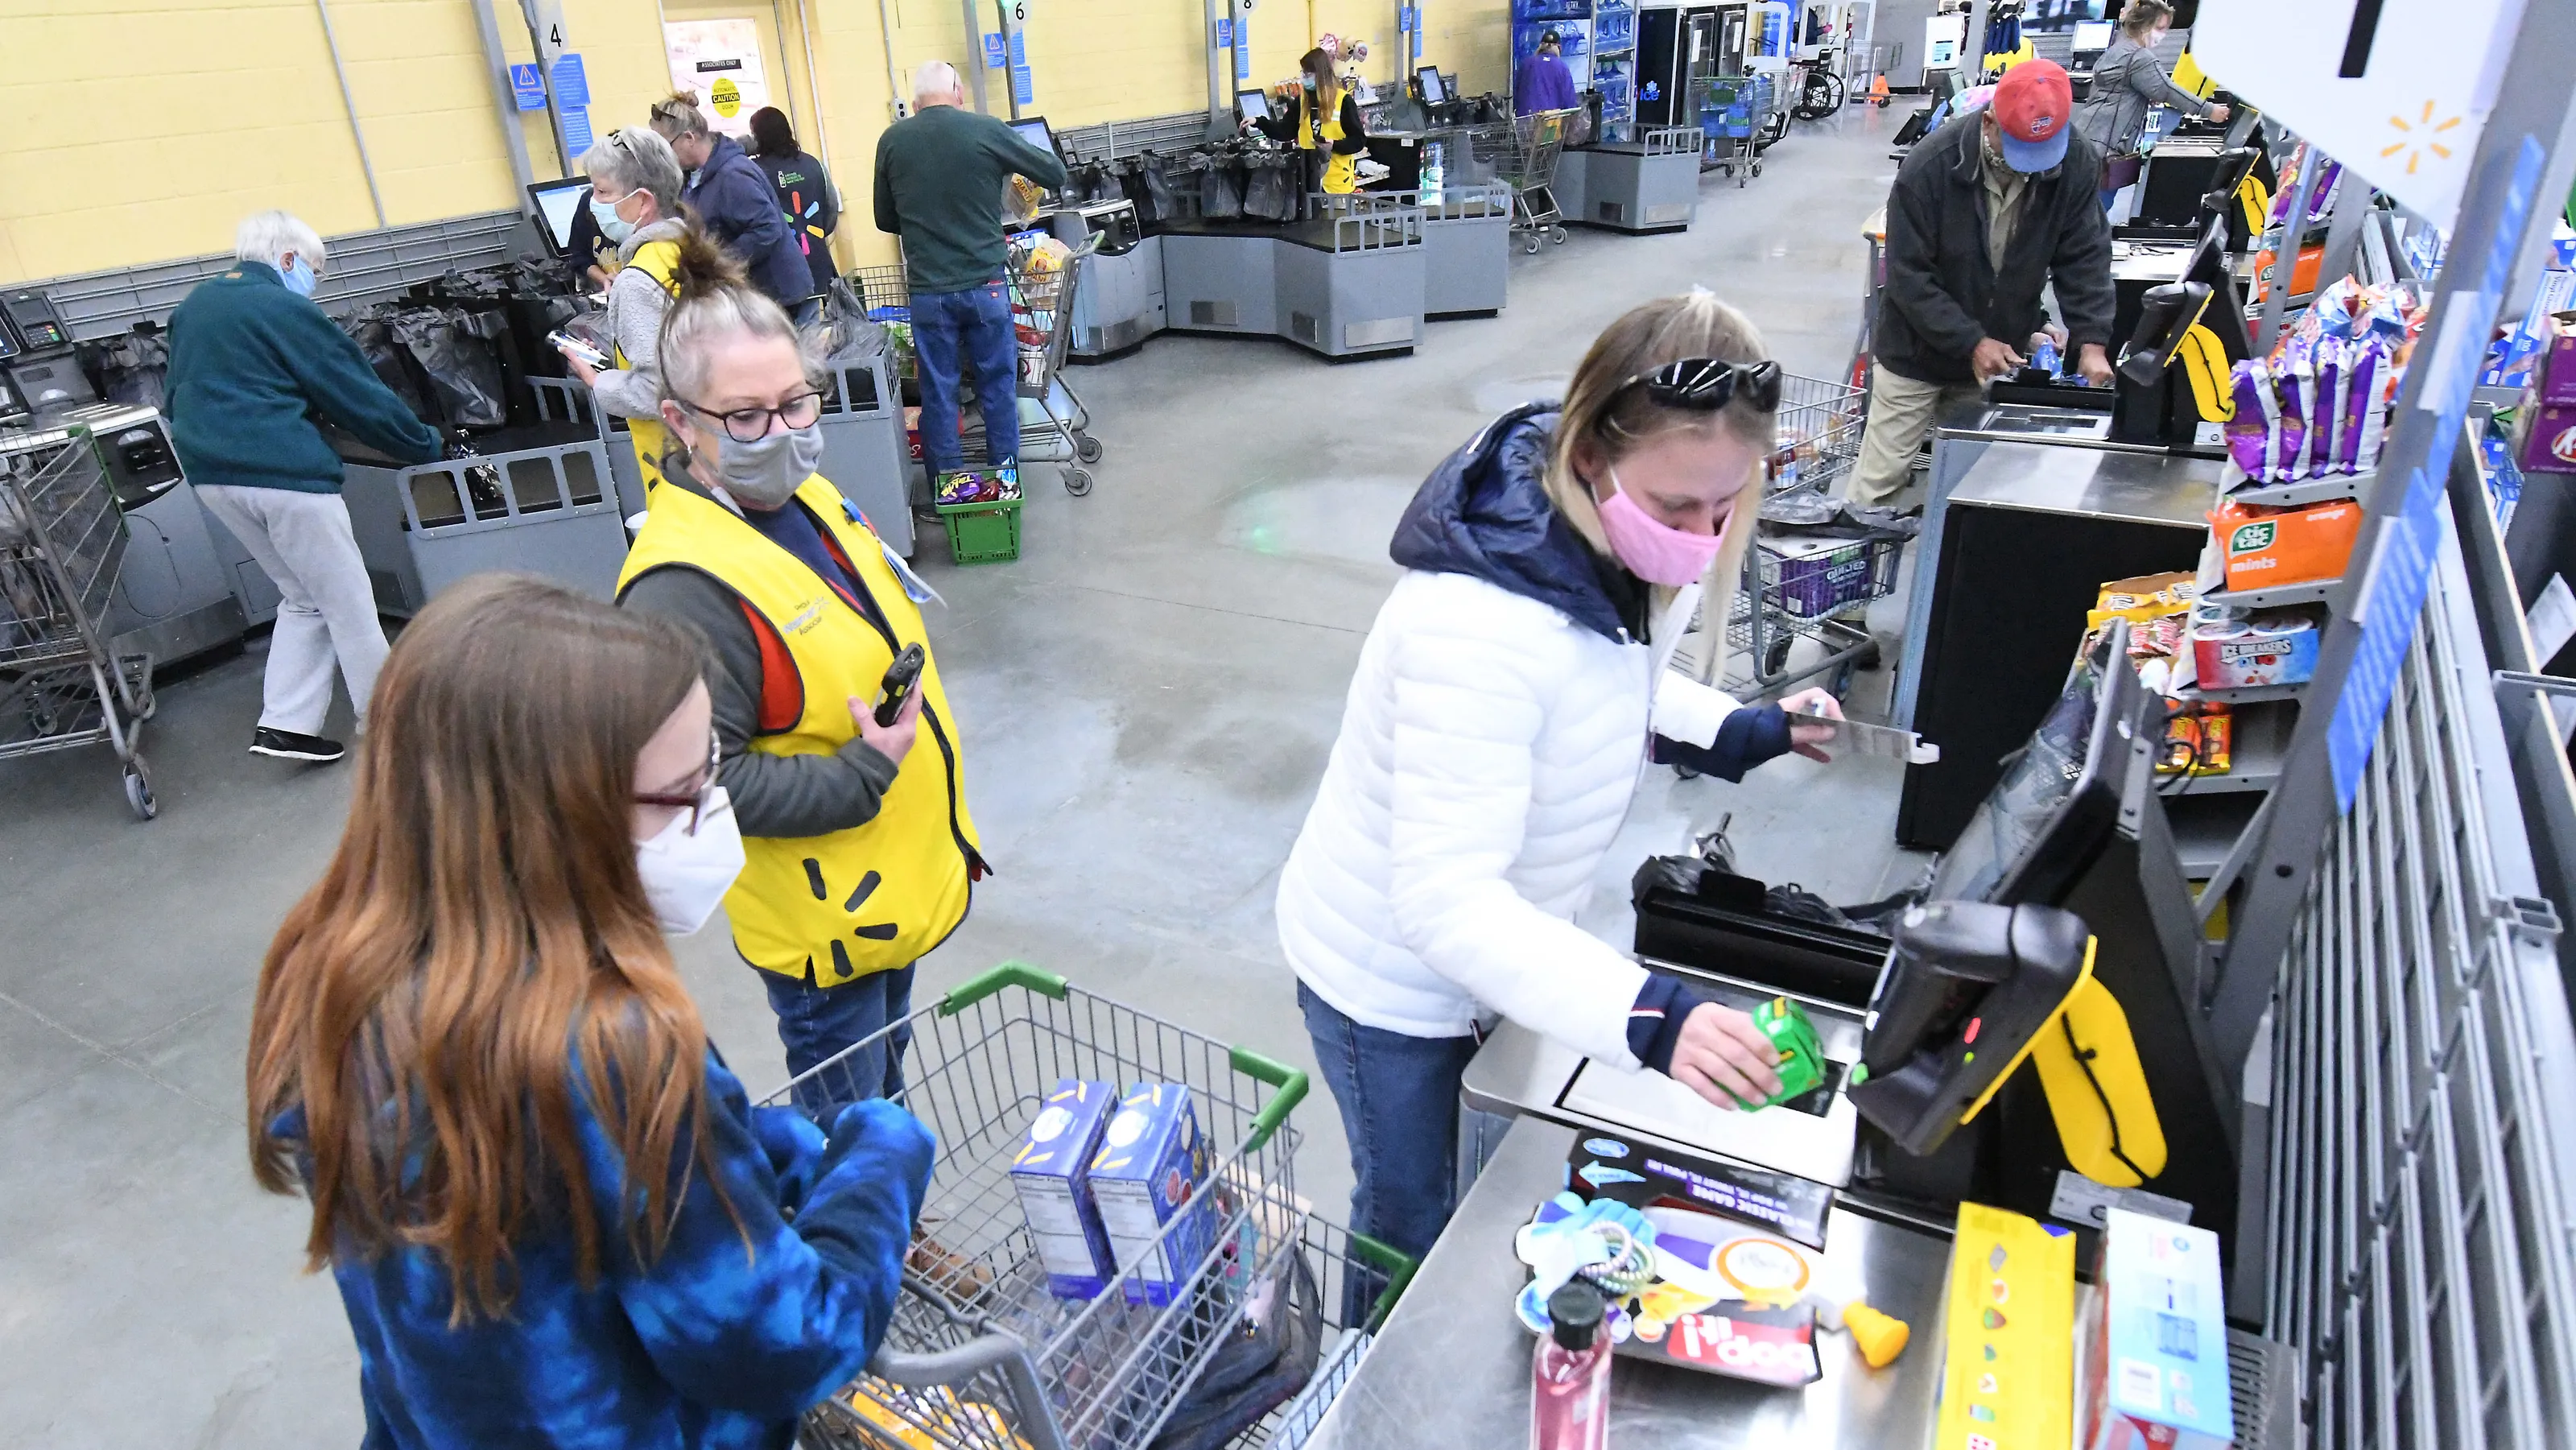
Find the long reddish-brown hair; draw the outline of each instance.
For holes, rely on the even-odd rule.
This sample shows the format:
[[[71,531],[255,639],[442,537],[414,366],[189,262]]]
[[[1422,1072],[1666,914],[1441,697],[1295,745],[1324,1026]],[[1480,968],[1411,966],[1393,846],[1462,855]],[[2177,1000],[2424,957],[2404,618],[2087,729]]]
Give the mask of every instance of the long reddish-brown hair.
[[[639,752],[702,678],[703,645],[680,625],[521,577],[494,574],[458,583],[420,613],[395,645],[376,683],[347,824],[326,874],[290,911],[263,961],[247,1061],[252,1171],[267,1190],[310,1195],[308,1268],[412,1245],[433,1250],[449,1269],[457,1322],[508,1314],[514,1242],[539,1229],[569,1231],[582,1284],[597,1283],[603,1239],[577,1131],[573,1094],[579,1090],[623,1168],[624,1235],[639,1261],[659,1256],[677,1198],[706,1163],[703,1022],[677,975],[636,868],[630,804]],[[301,1132],[280,1132],[279,1116],[301,1108]]]

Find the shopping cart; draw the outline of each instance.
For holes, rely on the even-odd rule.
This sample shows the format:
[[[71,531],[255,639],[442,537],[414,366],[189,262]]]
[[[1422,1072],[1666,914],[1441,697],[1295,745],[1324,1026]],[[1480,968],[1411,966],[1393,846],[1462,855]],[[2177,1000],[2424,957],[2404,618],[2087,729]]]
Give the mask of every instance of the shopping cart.
[[[1537,253],[1542,235],[1559,245],[1568,237],[1553,190],[1554,173],[1565,142],[1565,129],[1572,111],[1552,109],[1505,121],[1486,122],[1465,129],[1474,172],[1511,185],[1513,196],[1512,233],[1521,238],[1525,253]]]
[[[1052,249],[1040,246],[1040,234],[1027,233],[1013,239],[1008,253],[1014,320],[1019,342],[1019,397],[1036,403],[1042,424],[1022,424],[1021,459],[1064,463],[1064,488],[1076,497],[1089,494],[1095,480],[1086,466],[1103,456],[1103,445],[1089,434],[1090,414],[1062,375],[1071,340],[1077,290],[1082,267],[1098,248],[1102,234],[1092,233],[1058,262]]]
[[[1288,1116],[1307,1091],[1306,1074],[1085,992],[1030,966],[1006,962],[772,1094],[770,1104],[819,1104],[873,1045],[911,1036],[900,1102],[933,1130],[940,1150],[900,1299],[881,1350],[857,1382],[807,1415],[800,1443],[830,1450],[1144,1450],[1175,1418],[1201,1409],[1186,1398],[1260,1305],[1266,1314],[1283,1302],[1314,1328],[1303,1343],[1317,1364],[1301,1390],[1240,1433],[1235,1445],[1297,1445],[1412,1272],[1409,1258],[1315,1218],[1294,1190],[1296,1134]],[[1009,1169],[1046,1095],[1065,1079],[1186,1085],[1197,1113],[1210,1160],[1153,1246],[1126,1258],[1120,1280],[1085,1302],[1053,1298]],[[1339,1323],[1342,1286],[1355,1274],[1377,1294],[1363,1324]]]
[[[1774,528],[1757,534],[1747,554],[1722,644],[1708,633],[1704,617],[1695,620],[1679,654],[1691,674],[1715,684],[1729,662],[1741,656],[1742,667],[1724,674],[1725,687],[1742,696],[1774,695],[1790,684],[1831,673],[1833,693],[1843,693],[1854,670],[1874,667],[1880,650],[1861,618],[1868,604],[1894,588],[1903,541],[1895,538],[1845,538]],[[1766,459],[1762,504],[1764,519],[1821,511],[1858,458],[1866,406],[1863,390],[1831,381],[1784,374],[1774,452]],[[1814,656],[1792,661],[1793,650],[1800,639],[1816,640],[1822,647]]]
[[[1097,234],[1076,248],[1060,270],[1041,270],[1032,263],[1038,233],[1024,233],[1012,240],[1009,253],[1009,279],[1018,351],[1017,395],[1021,401],[1021,461],[1065,464],[1064,487],[1076,497],[1089,493],[1095,481],[1087,466],[1103,457],[1104,445],[1089,433],[1091,421],[1087,408],[1065,379],[1062,367],[1070,345],[1075,294],[1082,265],[1098,247]],[[884,327],[895,378],[918,383],[918,358],[905,268],[896,265],[863,267],[851,276],[868,317]],[[962,439],[969,457],[985,452],[980,412],[961,398]]]
[[[121,760],[127,803],[145,821],[158,815],[149,770],[139,747],[141,724],[155,712],[150,654],[115,655],[104,625],[127,545],[124,517],[96,445],[85,428],[67,429],[59,449],[22,451],[0,460],[0,760],[107,741]]]
[[[1716,169],[1742,187],[1761,170],[1756,139],[1767,120],[1763,105],[1767,90],[1757,75],[1721,75],[1708,78],[1698,119],[1704,138],[1702,170]]]

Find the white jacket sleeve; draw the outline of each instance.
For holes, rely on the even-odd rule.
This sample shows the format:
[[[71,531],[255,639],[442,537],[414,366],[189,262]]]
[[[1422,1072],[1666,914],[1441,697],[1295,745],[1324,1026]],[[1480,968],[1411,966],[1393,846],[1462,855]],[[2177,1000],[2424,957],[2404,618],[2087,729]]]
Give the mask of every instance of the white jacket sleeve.
[[[1396,648],[1391,763],[1389,904],[1401,945],[1478,1002],[1585,1055],[1633,1072],[1639,1065],[1625,1041],[1628,1014],[1647,975],[1642,967],[1569,921],[1542,911],[1520,895],[1505,875],[1521,851],[1531,804],[1532,754],[1546,711],[1534,676],[1546,667],[1523,642],[1428,631],[1409,637]]]
[[[1722,722],[1742,705],[1731,696],[1689,677],[1667,670],[1659,681],[1651,717],[1653,733],[1673,741],[1704,749],[1713,745]]]

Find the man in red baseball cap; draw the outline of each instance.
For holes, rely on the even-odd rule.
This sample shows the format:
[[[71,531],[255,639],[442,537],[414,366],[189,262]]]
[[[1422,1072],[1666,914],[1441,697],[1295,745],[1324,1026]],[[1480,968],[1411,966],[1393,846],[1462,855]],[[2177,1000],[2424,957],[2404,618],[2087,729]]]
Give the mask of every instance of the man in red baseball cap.
[[[2071,86],[2062,67],[2036,58],[2011,67],[1982,108],[1957,116],[1915,147],[1899,170],[1886,212],[1886,279],[1872,328],[1874,360],[1869,416],[1848,492],[1855,503],[1885,507],[1908,485],[1919,444],[1942,414],[1979,398],[1985,385],[2020,369],[2036,336],[2059,329],[2043,309],[2042,296],[2052,286],[2062,312],[2063,344],[2079,375],[2098,387],[2112,382],[2108,350],[2115,306],[2109,230],[2097,196],[2103,159],[2096,146],[2073,131]]]

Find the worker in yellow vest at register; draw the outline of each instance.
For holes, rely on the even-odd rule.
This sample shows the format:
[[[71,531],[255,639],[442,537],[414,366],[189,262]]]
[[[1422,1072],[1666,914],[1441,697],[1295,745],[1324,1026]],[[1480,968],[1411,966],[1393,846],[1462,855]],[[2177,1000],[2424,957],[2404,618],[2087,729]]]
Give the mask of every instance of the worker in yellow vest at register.
[[[594,184],[589,209],[602,234],[616,249],[620,267],[610,279],[606,312],[611,345],[609,366],[602,369],[569,348],[565,352],[567,370],[591,389],[594,405],[628,423],[647,493],[659,482],[661,458],[668,441],[662,419],[657,335],[671,299],[680,238],[689,225],[680,210],[684,176],[668,143],[646,127],[615,130],[584,153],[582,165]]]
[[[685,618],[709,639],[717,776],[736,815],[747,864],[723,899],[739,954],[762,974],[794,1074],[799,1104],[828,1126],[843,1104],[899,1091],[904,1032],[852,1049],[909,1014],[914,962],[942,942],[967,914],[972,882],[986,873],[963,794],[961,740],[933,657],[889,725],[873,717],[889,667],[911,644],[929,648],[919,604],[931,594],[815,466],[821,454],[813,363],[792,323],[701,231],[681,238],[661,344],[662,417],[672,436],[662,479],[619,579],[620,604]]]
[[[1307,52],[1299,61],[1304,82],[1284,117],[1248,123],[1276,142],[1291,143],[1322,158],[1320,172],[1311,184],[1327,194],[1346,194],[1357,190],[1357,162],[1366,152],[1366,135],[1357,99],[1336,73],[1333,57],[1320,46]]]

